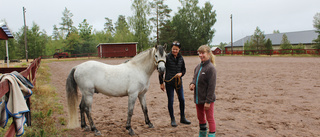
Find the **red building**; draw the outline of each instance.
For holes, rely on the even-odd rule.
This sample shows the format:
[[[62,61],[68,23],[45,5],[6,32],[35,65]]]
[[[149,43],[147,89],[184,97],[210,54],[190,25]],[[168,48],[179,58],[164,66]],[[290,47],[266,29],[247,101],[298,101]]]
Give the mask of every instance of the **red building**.
[[[136,55],[137,51],[137,42],[132,42],[130,43],[101,43],[97,45],[98,52],[98,56],[101,58],[112,57],[132,57]]]
[[[5,59],[5,63],[7,63],[7,67],[9,67],[9,56],[8,41],[7,41],[9,38],[13,38],[13,36],[10,31],[6,25],[2,25],[4,26],[0,27],[0,40],[6,40],[6,54],[4,61]]]
[[[0,27],[0,40],[8,40],[8,38],[13,38],[13,36],[10,32],[10,31],[6,25],[2,25],[4,26]]]
[[[218,47],[212,47],[211,50],[214,55],[218,55],[221,54],[222,50]]]

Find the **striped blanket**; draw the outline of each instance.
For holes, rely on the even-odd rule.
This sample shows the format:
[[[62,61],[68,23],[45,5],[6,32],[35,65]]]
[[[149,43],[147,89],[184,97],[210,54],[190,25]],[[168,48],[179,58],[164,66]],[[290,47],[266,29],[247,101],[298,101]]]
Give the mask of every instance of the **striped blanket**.
[[[33,89],[33,85],[25,78],[18,73],[16,72],[11,72],[13,73],[1,75],[0,78],[1,81],[8,80],[9,82],[10,90],[7,94],[2,97],[0,107],[0,126],[4,128],[7,124],[9,118],[12,117],[14,122],[15,122],[17,132],[15,136],[19,136],[23,135],[24,131],[24,125],[26,122],[25,113],[30,111],[26,103],[26,99],[32,95],[31,87]]]

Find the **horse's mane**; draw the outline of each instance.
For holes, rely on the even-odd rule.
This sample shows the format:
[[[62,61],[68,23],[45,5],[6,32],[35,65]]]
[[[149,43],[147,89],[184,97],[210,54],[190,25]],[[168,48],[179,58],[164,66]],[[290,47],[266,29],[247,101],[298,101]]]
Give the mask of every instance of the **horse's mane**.
[[[151,51],[154,49],[152,48],[150,48],[142,52],[135,56],[130,60],[127,62],[138,62],[142,60],[143,59],[149,59],[149,57],[145,58],[145,56],[151,56],[152,51],[151,53]]]

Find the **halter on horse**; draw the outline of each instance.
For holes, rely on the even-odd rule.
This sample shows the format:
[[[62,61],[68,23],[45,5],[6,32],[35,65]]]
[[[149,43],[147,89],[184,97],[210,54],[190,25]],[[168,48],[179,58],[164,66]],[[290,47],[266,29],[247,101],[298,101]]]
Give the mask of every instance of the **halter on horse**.
[[[81,127],[89,131],[89,127],[86,125],[85,118],[86,113],[92,131],[94,131],[96,135],[101,135],[100,131],[96,129],[90,113],[92,104],[93,96],[94,93],[101,93],[110,96],[119,97],[124,96],[128,96],[128,113],[126,127],[130,135],[134,135],[134,132],[131,127],[131,118],[133,114],[133,108],[138,97],[145,117],[145,122],[151,129],[153,125],[150,121],[148,116],[145,95],[149,87],[149,79],[156,67],[159,73],[164,73],[165,69],[166,54],[165,51],[166,46],[156,45],[156,46],[145,51],[137,55],[128,62],[117,65],[110,65],[95,61],[88,61],[74,67],[71,71],[66,82],[66,88],[68,105],[69,115],[69,128],[74,128],[79,126],[78,115],[76,114],[77,110],[77,87],[82,93],[82,98],[80,104]]]

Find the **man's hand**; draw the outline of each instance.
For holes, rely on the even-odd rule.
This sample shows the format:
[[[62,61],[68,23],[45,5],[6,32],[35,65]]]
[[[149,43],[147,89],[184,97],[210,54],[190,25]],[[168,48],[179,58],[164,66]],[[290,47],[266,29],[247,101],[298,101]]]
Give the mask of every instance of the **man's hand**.
[[[180,78],[182,75],[182,73],[178,73],[173,77]]]
[[[163,91],[165,91],[165,87],[164,83],[162,84],[160,84],[160,89]]]

